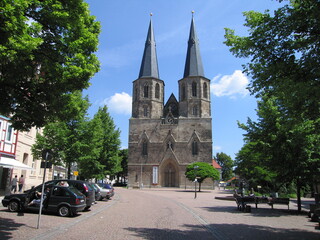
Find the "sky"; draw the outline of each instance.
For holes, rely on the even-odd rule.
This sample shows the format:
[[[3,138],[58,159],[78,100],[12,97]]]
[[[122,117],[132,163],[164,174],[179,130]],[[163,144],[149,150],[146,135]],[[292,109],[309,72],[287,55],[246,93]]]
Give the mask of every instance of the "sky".
[[[214,156],[219,152],[224,152],[234,160],[237,153],[243,145],[243,130],[239,128],[237,122],[246,123],[248,117],[254,120],[256,119],[256,99],[250,95],[246,88],[251,79],[242,73],[242,65],[246,63],[248,59],[239,59],[232,55],[228,48],[224,43],[224,28],[234,29],[237,35],[244,36],[248,34],[248,29],[242,25],[246,22],[242,12],[253,10],[263,12],[267,9],[273,10],[282,6],[275,0],[122,0],[85,0],[89,5],[90,12],[101,24],[101,31],[97,55],[101,63],[100,71],[91,80],[91,86],[83,93],[89,96],[90,103],[89,116],[92,117],[101,106],[106,105],[110,114],[120,132],[121,148],[128,148],[128,136],[129,120],[131,113],[132,82],[138,78],[151,12],[155,36],[160,79],[165,82],[165,103],[172,92],[178,99],[178,80],[182,79],[184,70],[192,14],[194,10],[194,20],[199,41],[205,77],[211,80],[210,90],[211,94],[213,149]]]

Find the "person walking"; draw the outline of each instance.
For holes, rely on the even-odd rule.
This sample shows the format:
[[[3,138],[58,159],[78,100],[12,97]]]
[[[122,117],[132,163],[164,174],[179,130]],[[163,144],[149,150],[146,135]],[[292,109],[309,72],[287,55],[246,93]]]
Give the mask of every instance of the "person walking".
[[[19,178],[19,185],[18,183],[19,187],[19,192],[21,192],[25,182],[24,175],[20,175],[22,176]]]
[[[16,193],[17,189],[18,180],[17,175],[14,176],[16,177],[12,179],[11,187],[11,191],[12,193]]]

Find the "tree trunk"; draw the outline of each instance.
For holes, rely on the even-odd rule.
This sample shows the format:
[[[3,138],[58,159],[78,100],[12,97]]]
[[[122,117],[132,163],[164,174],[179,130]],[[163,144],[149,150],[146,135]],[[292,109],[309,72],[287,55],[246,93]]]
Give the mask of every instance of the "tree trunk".
[[[300,177],[298,177],[297,180],[297,199],[298,211],[300,214],[301,210],[301,188]]]

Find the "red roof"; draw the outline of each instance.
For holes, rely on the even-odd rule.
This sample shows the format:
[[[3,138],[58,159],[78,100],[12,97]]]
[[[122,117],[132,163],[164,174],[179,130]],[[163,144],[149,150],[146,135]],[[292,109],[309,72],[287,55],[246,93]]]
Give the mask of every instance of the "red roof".
[[[212,166],[217,169],[221,169],[222,167],[214,160],[216,159],[212,159]]]

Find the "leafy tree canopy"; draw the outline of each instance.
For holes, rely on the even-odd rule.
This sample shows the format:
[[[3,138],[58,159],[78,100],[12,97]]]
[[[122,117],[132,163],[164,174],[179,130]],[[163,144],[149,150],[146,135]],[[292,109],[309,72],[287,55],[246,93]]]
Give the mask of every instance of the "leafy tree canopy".
[[[40,127],[57,119],[66,120],[74,118],[74,105],[70,104],[73,92],[85,89],[89,86],[89,80],[99,69],[99,61],[94,53],[97,49],[100,25],[90,13],[87,4],[82,0],[55,1],[27,0],[2,0],[0,4],[0,108],[0,114],[10,117],[14,127],[20,130],[26,130],[34,126]]]
[[[199,192],[201,188],[201,184],[206,178],[210,178],[213,180],[218,180],[220,179],[220,175],[217,169],[216,169],[211,165],[209,163],[201,162],[197,162],[190,164],[187,166],[185,174],[188,180],[193,181],[197,178],[197,182],[199,182]]]
[[[86,128],[84,136],[84,142],[86,142],[85,152],[79,160],[79,164],[78,166],[80,175],[86,178],[91,178],[104,179],[106,175],[113,176],[117,175],[118,173],[122,171],[121,162],[122,158],[120,156],[120,131],[116,127],[111,117],[108,112],[107,105],[99,108],[97,113],[94,115],[93,119],[86,124]]]
[[[37,135],[36,143],[32,147],[32,152],[35,157],[40,158],[43,149],[52,149],[52,162],[56,165],[62,165],[68,167],[68,174],[70,177],[70,168],[72,163],[76,163],[82,158],[86,156],[86,151],[89,140],[85,137],[85,130],[87,119],[87,110],[89,106],[89,102],[87,97],[83,98],[81,92],[76,92],[72,94],[72,101],[74,108],[79,111],[75,112],[74,118],[68,121],[56,121],[48,124],[43,128],[43,132]]]
[[[268,11],[262,13],[251,11],[243,13],[246,18],[245,26],[249,28],[249,36],[241,37],[235,35],[235,31],[230,29],[226,29],[226,39],[225,44],[230,47],[231,52],[238,57],[248,58],[249,62],[244,67],[245,72],[252,77],[250,87],[250,91],[258,96],[262,96],[266,93],[269,95],[276,95],[285,107],[288,114],[293,115],[297,118],[301,118],[316,119],[320,114],[320,105],[319,101],[320,97],[320,71],[319,67],[320,63],[320,2],[317,0],[291,0],[288,4],[278,9],[272,14]]]
[[[233,169],[234,163],[231,157],[228,155],[222,152],[216,154],[216,159],[217,163],[221,166],[222,175],[222,179],[225,180],[229,180],[233,175]]]
[[[226,29],[225,35],[226,39],[225,43],[235,56],[249,59],[243,70],[252,78],[249,89],[255,96],[262,99],[259,107],[260,117],[256,123],[249,120],[246,126],[241,126],[248,132],[245,136],[249,144],[253,144],[255,153],[261,153],[262,161],[262,166],[267,166],[272,171],[277,173],[282,182],[297,181],[297,187],[301,184],[301,177],[319,175],[319,164],[320,104],[320,66],[320,2],[316,0],[291,0],[282,2],[287,3],[272,13],[268,11],[262,13],[251,11],[244,13],[246,20],[245,26],[249,28],[249,35],[244,37],[236,36],[234,30]]]

